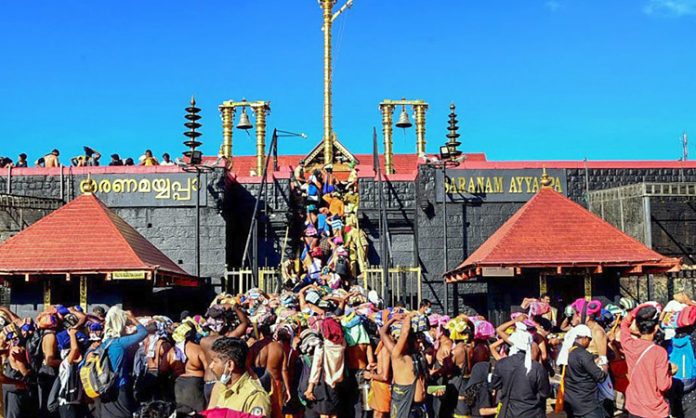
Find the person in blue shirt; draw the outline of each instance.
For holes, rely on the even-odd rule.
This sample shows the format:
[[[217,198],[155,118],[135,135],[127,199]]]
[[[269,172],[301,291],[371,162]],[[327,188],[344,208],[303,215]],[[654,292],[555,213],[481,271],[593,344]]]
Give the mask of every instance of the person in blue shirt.
[[[147,337],[148,333],[146,327],[140,324],[130,311],[123,311],[120,307],[115,306],[110,308],[106,315],[104,327],[104,337],[103,346],[108,345],[107,353],[111,367],[116,375],[116,380],[112,394],[101,398],[100,418],[132,418],[137,406],[133,396],[133,390],[130,376],[133,365],[134,356],[139,344]],[[126,334],[126,328],[129,324],[136,325],[136,331],[131,334]]]

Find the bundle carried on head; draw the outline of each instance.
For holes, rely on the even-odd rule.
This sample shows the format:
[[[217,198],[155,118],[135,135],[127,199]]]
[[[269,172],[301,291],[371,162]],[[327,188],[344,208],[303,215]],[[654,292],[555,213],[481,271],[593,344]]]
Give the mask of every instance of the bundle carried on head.
[[[228,293],[223,292],[217,295],[216,296],[213,300],[210,305],[210,307],[212,307],[216,305],[236,305],[237,303],[237,297],[234,296]]]
[[[588,302],[585,298],[579,298],[571,305],[575,311],[581,318],[581,322],[584,323],[587,317],[593,318],[601,314],[602,307],[602,303],[598,300],[592,300]]]
[[[488,321],[482,316],[475,316],[468,318],[474,327],[474,340],[482,341],[486,341],[494,336],[495,336],[495,328],[492,323]]]
[[[300,344],[299,349],[301,353],[310,355],[313,354],[315,348],[321,346],[323,342],[321,337],[319,333],[313,330],[309,329],[305,329],[300,335]]]
[[[205,322],[202,317],[198,316],[185,318],[180,325],[176,328],[172,334],[172,337],[175,342],[179,344],[187,340],[198,341],[202,337],[206,335],[206,333],[203,328]]]
[[[446,327],[449,331],[450,335],[450,339],[454,341],[461,341],[466,342],[470,340],[471,333],[469,327],[469,321],[467,315],[460,315],[450,320]]]

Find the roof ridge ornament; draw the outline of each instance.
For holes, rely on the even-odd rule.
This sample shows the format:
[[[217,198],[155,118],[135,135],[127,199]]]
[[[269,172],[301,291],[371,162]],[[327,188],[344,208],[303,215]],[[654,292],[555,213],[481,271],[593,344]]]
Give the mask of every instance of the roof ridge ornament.
[[[87,173],[87,180],[82,189],[84,195],[93,195],[97,188],[96,185],[96,181],[94,181],[91,177],[91,173]]]
[[[545,166],[542,167],[541,185],[541,189],[552,189],[553,185],[553,181],[549,175],[547,173]]]

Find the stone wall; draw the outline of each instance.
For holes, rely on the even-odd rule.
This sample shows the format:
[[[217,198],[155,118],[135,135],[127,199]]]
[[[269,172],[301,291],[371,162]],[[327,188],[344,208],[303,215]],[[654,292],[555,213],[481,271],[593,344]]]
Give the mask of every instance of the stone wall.
[[[442,205],[436,198],[434,169],[421,166],[416,181],[384,181],[383,188],[389,224],[392,265],[421,266],[423,274],[423,297],[430,299],[437,305],[443,305],[443,236],[447,225],[448,269],[454,268],[477,248],[524,204],[520,202],[472,202],[447,204],[447,218],[443,219]],[[222,173],[218,171],[210,180],[206,190],[208,205],[201,209],[201,275],[212,277],[215,284],[224,276],[226,266],[235,267],[240,264],[260,183],[224,182]],[[190,207],[125,207],[113,209],[167,255],[189,272],[194,273],[195,208]],[[259,208],[266,214],[259,221],[259,265],[277,266],[283,246],[290,254],[297,243],[293,240],[301,229],[303,219],[297,216],[296,207],[291,200],[289,180],[277,180],[269,185]],[[568,197],[585,206],[586,187],[596,190],[648,181],[663,182],[696,181],[696,169],[566,169]],[[653,218],[665,225],[666,232],[655,232],[656,246],[670,254],[692,254],[696,244],[696,233],[692,227],[694,206],[688,198],[677,201],[665,199],[653,203]],[[61,185],[60,176],[13,176],[10,192],[23,195],[70,199],[78,194],[78,187],[84,176],[70,175],[68,169]],[[379,224],[379,188],[374,179],[362,178],[360,182],[360,225],[367,232],[371,245],[369,256],[370,264],[379,265],[382,257]],[[456,311],[479,310],[486,304],[487,283],[472,282],[449,287],[448,306]],[[288,246],[283,244],[289,219],[290,226]],[[1,176],[0,190],[6,191],[6,176]],[[0,227],[10,222],[3,218]]]
[[[439,304],[443,302],[442,276],[443,270],[443,216],[442,205],[435,197],[435,173],[432,168],[421,166],[417,182],[416,205],[416,216],[420,264],[423,268],[423,282],[424,296]],[[448,268],[454,268],[476,249],[524,204],[512,202],[470,203],[448,203],[447,211],[448,239]],[[588,183],[591,191],[638,183],[643,181],[662,182],[696,181],[696,169],[668,169],[656,168],[634,169],[566,169],[568,197],[586,207],[586,191]],[[679,201],[664,199],[653,204],[653,237],[660,236],[656,244],[667,251],[668,255],[680,252],[680,246],[691,254],[696,246],[696,230],[689,221],[693,216],[695,205],[688,199]],[[449,307],[463,311],[481,306],[481,297],[486,293],[486,282],[460,284],[449,288]],[[655,219],[670,219],[662,223],[667,231],[656,233]]]
[[[117,207],[112,209],[127,222],[187,272],[195,274],[195,238],[196,216],[195,207],[187,206],[160,206],[156,207]],[[206,189],[207,199],[200,200],[209,202],[200,211],[201,276],[211,278],[217,282],[224,276],[226,251],[226,221],[220,210],[224,193],[223,173],[220,171],[209,175]],[[61,185],[61,177],[40,175],[12,176],[10,190],[12,194],[63,199],[67,202],[79,195],[79,184],[87,177],[83,175],[71,175],[67,169]],[[7,176],[0,178],[0,190],[5,191],[7,186]]]

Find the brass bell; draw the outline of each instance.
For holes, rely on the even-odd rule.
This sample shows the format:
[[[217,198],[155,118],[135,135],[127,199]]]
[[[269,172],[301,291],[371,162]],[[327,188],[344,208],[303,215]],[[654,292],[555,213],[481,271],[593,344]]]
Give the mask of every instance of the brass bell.
[[[402,106],[402,111],[400,115],[399,119],[396,124],[396,127],[403,128],[409,128],[413,125],[412,124],[409,119],[408,115],[406,111],[405,106]]]
[[[239,122],[237,126],[236,127],[237,129],[248,130],[252,128],[253,127],[246,112],[246,107],[243,107]]]

